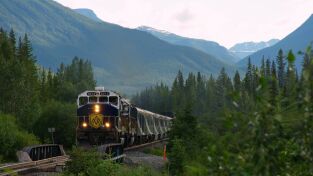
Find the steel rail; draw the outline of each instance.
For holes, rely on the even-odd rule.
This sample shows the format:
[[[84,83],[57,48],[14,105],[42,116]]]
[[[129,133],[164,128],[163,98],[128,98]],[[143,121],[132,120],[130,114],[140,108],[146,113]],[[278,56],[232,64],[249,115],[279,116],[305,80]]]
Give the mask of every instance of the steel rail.
[[[129,151],[138,149],[152,145],[158,143],[165,141],[169,140],[167,139],[169,138],[164,138],[166,139],[163,139],[155,141],[152,142],[139,145],[132,146],[130,147],[124,148],[124,151]]]

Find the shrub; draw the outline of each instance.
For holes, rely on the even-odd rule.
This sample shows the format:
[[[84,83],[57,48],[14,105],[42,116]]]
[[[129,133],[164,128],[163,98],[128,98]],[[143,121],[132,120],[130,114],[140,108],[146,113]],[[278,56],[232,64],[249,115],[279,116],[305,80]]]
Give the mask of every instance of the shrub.
[[[96,151],[90,150],[92,151],[84,151],[83,149],[79,148],[74,148],[70,153],[71,159],[70,161],[66,163],[66,173],[68,174],[72,174],[79,175],[77,174],[89,175],[88,172],[88,170],[97,166],[101,161],[101,159],[99,155]]]
[[[75,128],[76,124],[75,109],[75,105],[52,100],[53,101],[48,101],[44,106],[41,114],[38,120],[35,125],[36,126],[35,133],[36,135],[40,137],[41,141],[47,141],[47,139],[51,139],[51,135],[48,131],[49,126],[50,127],[54,127],[55,129],[54,137],[55,143],[61,144],[65,146],[66,147],[70,147],[74,144],[75,140]]]
[[[14,116],[4,114],[0,114],[0,154],[1,152],[0,160],[6,161],[9,160],[15,160],[16,158],[16,152],[26,146],[30,145],[39,144],[39,142],[35,136],[34,135],[20,129],[16,123],[16,120]]]

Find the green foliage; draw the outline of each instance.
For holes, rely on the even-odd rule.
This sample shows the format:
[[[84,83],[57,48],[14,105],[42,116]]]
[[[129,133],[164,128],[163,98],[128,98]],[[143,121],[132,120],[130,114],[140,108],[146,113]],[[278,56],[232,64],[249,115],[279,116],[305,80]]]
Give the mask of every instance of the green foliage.
[[[26,34],[23,39],[19,38],[18,47],[16,47],[15,39],[15,35],[12,29],[9,37],[6,32],[0,33],[0,93],[0,110],[5,113],[12,114],[17,118],[17,123],[22,127],[27,130],[31,131],[32,126],[38,117],[39,111],[38,91],[37,90],[39,85],[36,65],[35,64],[35,59],[32,53],[32,49],[29,41]]]
[[[116,176],[159,176],[164,175],[156,171],[149,167],[145,166],[139,166],[134,168],[125,166],[126,165],[118,165],[120,166],[118,170],[117,171]]]
[[[66,65],[62,64],[56,73],[42,68],[38,69],[35,57],[32,50],[31,42],[26,34],[21,38],[20,36],[17,41],[15,33],[12,29],[9,34],[0,28],[0,114],[0,161],[13,160],[16,152],[25,146],[39,143],[38,139],[32,134],[35,133],[44,143],[51,142],[51,134],[47,132],[48,127],[55,127],[56,131],[54,137],[56,143],[62,144],[66,147],[71,147],[75,141],[75,128],[76,124],[75,111],[75,102],[77,94],[87,89],[93,88],[95,84],[91,62],[75,57],[70,65]]]
[[[186,162],[187,158],[186,153],[187,152],[185,147],[183,141],[179,139],[174,139],[171,141],[170,148],[169,152],[170,151],[168,156],[170,161],[170,170],[173,175],[179,175],[183,173],[184,171],[184,167],[187,161]]]
[[[142,151],[145,153],[154,155],[159,156],[163,156],[163,152],[164,152],[162,147],[154,147],[150,148],[146,148]]]
[[[72,174],[79,175],[77,174],[89,175],[88,173],[88,169],[95,167],[100,164],[102,160],[101,159],[99,154],[95,151],[85,151],[82,149],[78,148],[74,148],[70,154],[71,158],[71,160],[66,163],[66,170],[68,174]]]
[[[51,139],[51,133],[48,132],[48,128],[54,127],[55,129],[54,138],[55,142],[59,144],[63,144],[66,147],[70,147],[75,144],[75,136],[76,118],[75,111],[76,113],[76,108],[75,104],[64,103],[53,100],[46,102],[42,108],[42,112],[40,116],[35,125],[36,127],[34,130],[35,134],[43,141],[46,139]]]
[[[247,71],[242,80],[237,72],[232,82],[223,68],[216,79],[211,76],[206,82],[190,73],[186,81],[179,72],[170,90],[172,106],[172,110],[176,113],[169,136],[169,160],[171,175],[304,175],[312,175],[313,147],[313,54],[309,46],[304,56],[303,69],[299,79],[294,65],[295,57],[291,50],[285,58],[283,51],[279,51],[276,60],[271,63],[269,59],[263,61],[260,69],[248,61]]]
[[[161,175],[161,174],[148,167],[142,166],[134,167],[130,167],[120,164],[107,160],[102,160],[99,154],[95,151],[85,151],[78,148],[74,148],[70,155],[71,155],[71,160],[66,165],[66,171],[64,175],[70,175],[93,176],[157,176]]]
[[[1,142],[0,149],[0,155],[1,153],[0,161],[16,160],[16,151],[20,150],[24,147],[30,145],[39,144],[39,142],[35,136],[23,130],[22,130],[17,126],[15,117],[14,117],[10,115],[0,114],[0,144]]]
[[[66,66],[62,63],[54,75],[49,68],[48,73],[46,69],[41,70],[40,83],[40,88],[42,93],[44,94],[41,100],[43,102],[53,99],[64,102],[68,102],[70,103],[75,102],[78,94],[86,90],[92,89],[95,87],[96,83],[93,77],[93,70],[90,62],[84,60],[77,57],[74,57],[71,64]]]

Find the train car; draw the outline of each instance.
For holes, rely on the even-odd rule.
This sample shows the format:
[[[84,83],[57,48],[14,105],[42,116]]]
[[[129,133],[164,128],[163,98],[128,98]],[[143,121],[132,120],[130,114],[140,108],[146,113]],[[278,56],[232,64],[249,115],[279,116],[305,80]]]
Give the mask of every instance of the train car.
[[[76,137],[78,145],[84,144],[93,145],[99,145],[117,143],[122,145],[125,147],[145,143],[156,140],[165,138],[170,128],[172,118],[170,117],[154,113],[137,107],[133,105],[126,99],[115,92],[106,90],[102,87],[96,87],[95,90],[88,90],[78,95],[77,102],[77,120]]]

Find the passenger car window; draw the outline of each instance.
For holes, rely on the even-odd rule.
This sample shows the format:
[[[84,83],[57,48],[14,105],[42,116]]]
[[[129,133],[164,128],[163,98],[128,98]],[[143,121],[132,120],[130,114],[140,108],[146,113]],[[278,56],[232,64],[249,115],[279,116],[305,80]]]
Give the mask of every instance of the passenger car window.
[[[94,103],[97,102],[97,97],[89,97],[89,101],[90,103]]]
[[[109,97],[109,102],[112,103],[112,104],[117,106],[118,104],[118,97],[114,96],[110,96],[112,97]]]
[[[88,97],[80,97],[79,100],[79,104],[80,106],[84,105],[88,103]]]

